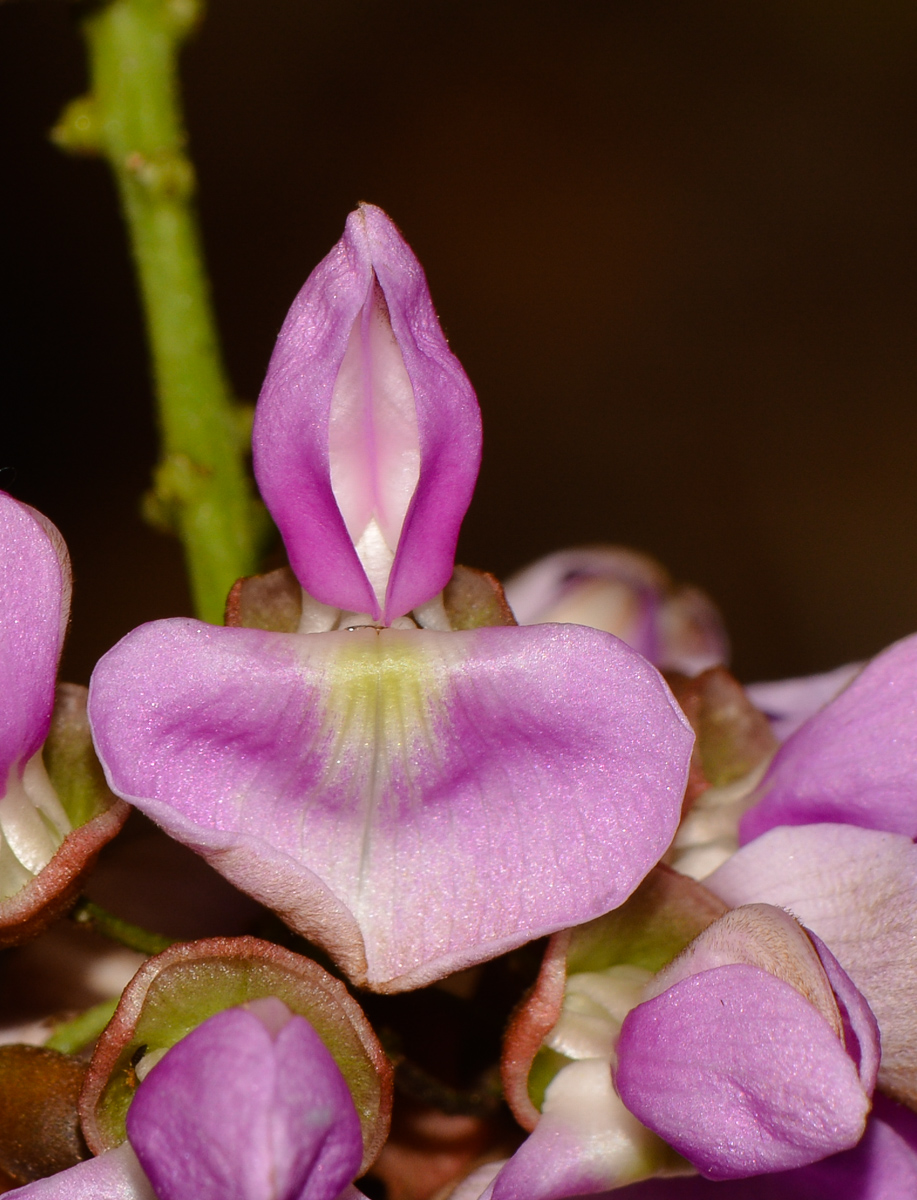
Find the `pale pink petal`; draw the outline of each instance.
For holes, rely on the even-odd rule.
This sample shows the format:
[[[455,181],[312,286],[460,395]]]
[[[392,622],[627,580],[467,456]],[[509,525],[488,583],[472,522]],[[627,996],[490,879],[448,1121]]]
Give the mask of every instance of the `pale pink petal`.
[[[458,1185],[449,1195],[448,1200],[489,1200],[492,1195],[492,1184],[502,1168],[506,1165],[506,1159],[486,1163],[477,1168],[462,1180]]]
[[[186,619],[145,626],[129,635],[97,666],[89,697],[94,736],[111,784],[173,835],[205,854],[227,877],[327,947],[353,978],[386,991],[414,987],[559,928],[583,922],[622,903],[670,843],[679,817],[692,741],[690,729],[656,670],[615,638],[579,626],[497,627],[453,633],[370,629],[303,636],[211,627]]]
[[[908,837],[840,824],[779,827],[748,844],[703,882],[730,905],[759,901],[784,906],[825,942],[868,1003],[878,1021],[883,1043],[879,1082],[902,1096],[917,1097],[917,1039],[915,1033],[913,981],[917,976],[917,945],[913,934],[917,923],[917,848]]]
[[[18,1200],[159,1200],[129,1143],[125,1142],[119,1147],[52,1176],[35,1181],[6,1194]]]
[[[671,1167],[673,1152],[624,1106],[612,1082],[610,1062],[600,1059],[584,1059],[565,1066],[550,1084],[546,1094],[543,1114],[536,1128],[492,1182],[492,1200],[562,1200],[567,1196],[604,1192],[607,1188],[649,1176],[662,1167]]]
[[[729,647],[722,619],[713,602],[695,587],[674,587],[666,571],[649,556],[623,547],[595,545],[562,551],[546,556],[514,575],[506,584],[506,596],[519,623],[568,622],[593,626],[622,638],[661,669],[694,674],[728,661]]]

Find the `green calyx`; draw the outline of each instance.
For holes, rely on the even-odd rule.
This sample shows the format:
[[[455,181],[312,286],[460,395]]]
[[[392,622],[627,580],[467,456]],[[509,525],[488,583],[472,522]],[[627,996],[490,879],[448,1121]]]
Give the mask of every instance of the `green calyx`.
[[[225,623],[229,625],[293,633],[299,629],[303,610],[303,590],[289,566],[268,573],[238,579],[231,590],[225,612]],[[515,625],[515,620],[505,598],[502,587],[493,575],[472,568],[456,565],[451,579],[442,593],[442,610],[449,628],[455,631],[469,630],[488,626]],[[182,481],[186,476],[181,472],[176,476],[168,475],[169,485],[175,477]]]
[[[726,911],[726,906],[699,883],[660,864],[652,870],[632,896],[619,908],[569,931],[565,955],[565,975],[568,982],[577,975],[615,973],[616,968],[633,968],[655,974],[686,948],[693,940]],[[532,1058],[527,1079],[528,1096],[535,1109],[541,1110],[547,1088],[558,1072],[575,1060],[544,1043]],[[556,996],[558,1009],[564,997]]]
[[[366,1019],[343,985],[310,960],[254,938],[218,938],[174,947],[146,963],[129,986],[113,1020],[98,1044],[81,1104],[84,1131],[95,1154],[119,1145],[126,1137],[125,1118],[146,1063],[155,1063],[168,1049],[215,1013],[264,997],[277,996],[292,1012],[308,1019],[333,1056],[349,1087],[362,1125],[367,1167],[381,1147],[387,1132],[391,1094],[391,1068]]]
[[[43,749],[43,759],[49,778],[73,828],[79,828],[112,806],[116,799],[106,783],[102,769],[94,751],[86,710],[87,689],[78,685],[64,683],[58,685],[50,730]]]

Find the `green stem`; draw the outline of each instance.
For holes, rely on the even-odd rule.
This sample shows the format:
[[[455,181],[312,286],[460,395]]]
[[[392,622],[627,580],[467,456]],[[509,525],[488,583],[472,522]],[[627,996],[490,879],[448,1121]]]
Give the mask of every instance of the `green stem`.
[[[85,1011],[75,1018],[59,1025],[45,1043],[46,1047],[67,1054],[75,1054],[94,1041],[102,1032],[111,1019],[118,1004],[120,996],[101,1002]]]
[[[90,59],[91,95],[69,104],[52,136],[59,145],[75,152],[104,154],[115,175],[138,275],[149,336],[163,447],[146,515],[175,529],[183,541],[196,609],[205,620],[221,622],[226,595],[236,578],[257,570],[257,550],[262,519],[245,468],[244,410],[233,403],[221,355],[193,206],[194,172],[186,153],[178,87],[177,56],[181,41],[199,17],[198,0],[112,0],[90,11],[83,24]]]
[[[115,916],[99,905],[82,896],[71,911],[70,916],[77,924],[87,927],[137,952],[148,955],[158,954],[173,944],[175,940],[149,931]]]

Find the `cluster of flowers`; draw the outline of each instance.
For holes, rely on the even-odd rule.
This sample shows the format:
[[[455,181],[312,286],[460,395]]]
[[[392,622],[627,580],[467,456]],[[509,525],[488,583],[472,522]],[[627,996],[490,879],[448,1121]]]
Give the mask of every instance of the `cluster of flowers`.
[[[917,952],[917,637],[898,643],[862,669],[744,692],[723,668],[726,641],[713,605],[636,554],[599,548],[552,556],[501,588],[491,576],[454,565],[456,539],[478,472],[481,421],[473,391],[440,331],[419,264],[384,213],[364,205],[300,292],[281,332],[255,416],[254,466],[261,493],[285,541],[291,567],[237,583],[222,628],[179,618],[137,628],[98,663],[89,691],[54,683],[69,603],[69,563],[58,532],[35,510],[0,494],[0,674],[4,795],[0,803],[0,945],[22,941],[68,907],[97,849],[118,831],[132,804],[320,949],[352,987],[390,994],[418,988],[549,935],[539,976],[510,1021],[502,1065],[504,1097],[527,1136],[512,1157],[478,1166],[455,1183],[454,1200],[551,1200],[617,1191],[634,1200],[852,1197],[867,1200],[917,1195],[917,1041],[910,995]],[[22,1200],[332,1199],[349,1196],[385,1142],[392,1089],[390,1065],[350,990],[311,960],[249,937],[176,945],[141,967],[98,1045],[79,1101],[83,1132],[94,1157],[23,1186]]]

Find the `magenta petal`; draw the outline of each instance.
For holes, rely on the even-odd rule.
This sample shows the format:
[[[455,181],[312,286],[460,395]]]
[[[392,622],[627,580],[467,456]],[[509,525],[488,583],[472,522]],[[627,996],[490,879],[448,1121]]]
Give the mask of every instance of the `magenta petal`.
[[[862,1087],[867,1094],[871,1095],[875,1087],[879,1068],[881,1053],[879,1026],[875,1016],[863,995],[822,940],[810,931],[806,931],[816,950],[829,981],[841,1016],[846,1051],[856,1066]]]
[[[760,901],[789,908],[806,927],[824,940],[876,1015],[881,1032],[882,1054],[879,1081],[899,1094],[917,1098],[913,982],[917,968],[917,946],[914,935],[917,906],[917,848],[908,837],[845,825],[822,825],[777,827],[744,847],[704,881],[706,886],[730,905]]]
[[[160,1200],[335,1200],[359,1170],[362,1154],[360,1123],[346,1084],[329,1051],[304,1017],[293,1016],[278,1029],[269,1029],[255,1013],[237,1007],[216,1014],[172,1047],[141,1084],[127,1114],[128,1136]]]
[[[343,238],[313,272],[293,304],[279,336],[258,405],[253,439],[255,470],[261,492],[284,537],[293,570],[309,594],[333,607],[380,616],[382,609],[355,548],[359,530],[348,531],[346,515],[361,523],[375,512],[394,556],[383,609],[386,623],[434,597],[450,579],[460,523],[470,500],[480,461],[480,416],[473,390],[438,326],[422,268],[394,225],[381,210],[365,204],[348,218]],[[420,471],[407,511],[393,514],[387,495],[403,470],[407,451],[392,428],[392,410],[374,411],[374,392],[383,391],[390,365],[374,368],[369,340],[362,367],[366,397],[353,407],[343,432],[336,417],[335,438],[352,456],[352,468],[339,483],[348,498],[334,496],[329,442],[335,386],[358,316],[373,309],[376,284],[381,290],[398,353],[412,391],[415,417]]]
[[[470,502],[479,469],[481,449],[481,421],[476,396],[459,362],[450,351],[435,314],[422,269],[394,225],[380,209],[366,204],[361,210],[373,255],[373,265],[388,305],[392,328],[414,391],[420,440],[420,472],[415,494],[407,512],[386,595],[385,620],[390,621],[438,594],[450,579],[460,524]]]
[[[225,875],[328,948],[352,977],[391,991],[418,985],[557,929],[583,922],[622,903],[668,846],[678,822],[693,735],[656,670],[610,635],[578,626],[492,627],[453,633],[373,629],[310,635],[286,635],[173,620],[136,629],[99,663],[91,684],[90,711],[96,744],[112,785],[177,838],[204,852]]]
[[[56,673],[69,612],[70,590],[70,567],[66,548],[57,529],[35,510],[0,491],[0,698],[0,795],[4,794],[9,773],[16,764],[23,765],[37,752],[47,736],[53,707]]]
[[[709,1178],[725,1179],[801,1166],[855,1145],[862,1135],[869,1106],[855,1067],[824,1018],[793,988],[756,967],[733,965],[702,972],[680,982],[658,997],[634,1008],[625,1019],[618,1047],[617,1089],[628,1108]]]
[[[759,788],[760,802],[744,816],[741,826],[742,842],[747,842],[776,826],[840,822],[917,837],[917,634],[894,644],[866,666],[845,690],[802,726],[780,748]]]
[[[294,301],[278,337],[258,403],[253,434],[254,467],[260,491],[284,539],[291,564],[303,587],[317,599],[340,608],[379,615],[377,602],[350,537],[332,489],[329,456],[329,424],[333,389],[354,323],[367,298],[372,282],[371,254],[363,222],[351,216],[342,239],[311,274]]]
[[[862,670],[864,663],[858,662],[844,665],[827,672],[815,675],[746,685],[745,692],[753,704],[768,717],[775,736],[783,742],[806,721],[838,696]]]
[[[156,1195],[131,1146],[126,1142],[119,1147],[54,1175],[35,1181],[6,1194],[20,1200],[161,1200]]]

